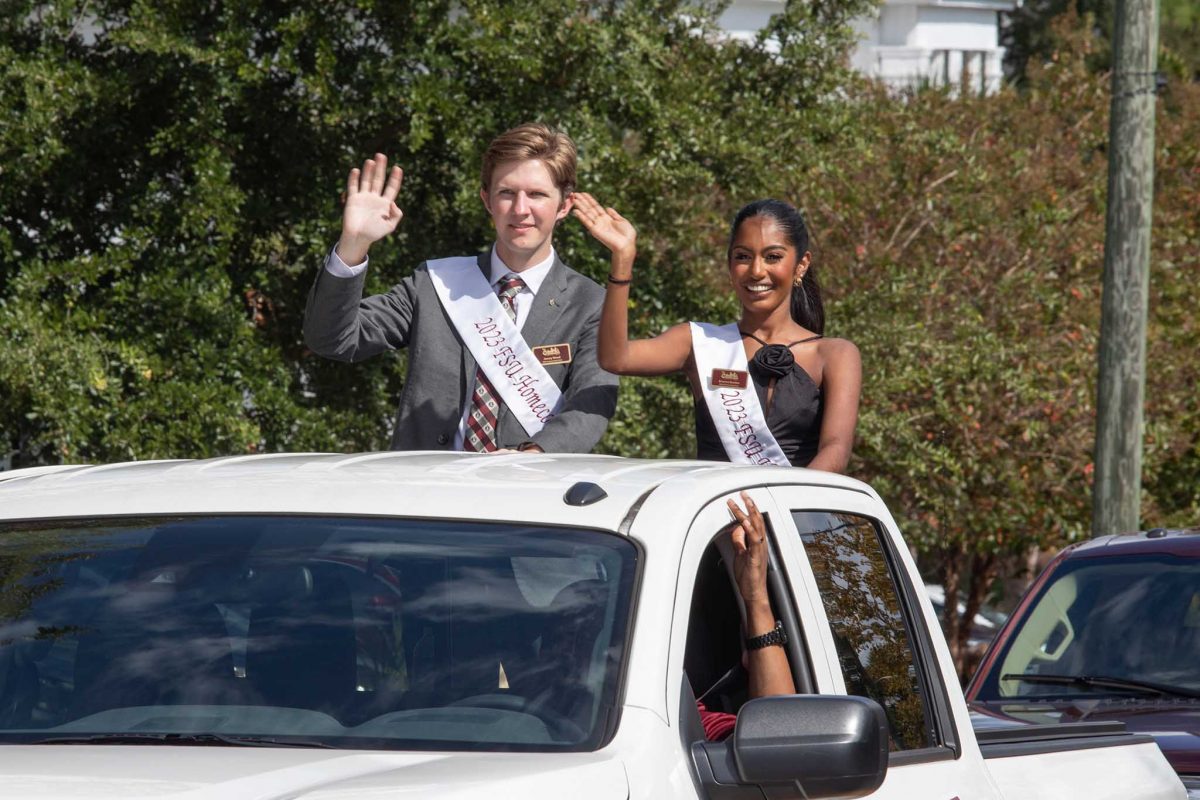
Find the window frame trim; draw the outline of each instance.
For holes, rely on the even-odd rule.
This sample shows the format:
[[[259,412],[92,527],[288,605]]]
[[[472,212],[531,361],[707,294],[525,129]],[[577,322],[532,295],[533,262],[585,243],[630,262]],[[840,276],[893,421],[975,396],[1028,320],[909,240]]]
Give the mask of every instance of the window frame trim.
[[[941,665],[912,580],[910,570],[897,550],[898,534],[886,519],[881,519],[876,505],[864,498],[854,497],[860,502],[844,502],[852,498],[839,493],[840,503],[821,502],[824,497],[808,498],[803,495],[816,494],[797,486],[771,486],[778,506],[783,510],[796,537],[796,543],[811,573],[812,564],[793,515],[797,512],[828,513],[856,516],[871,525],[879,542],[884,560],[893,584],[913,654],[913,663],[917,670],[918,685],[923,694],[926,720],[933,734],[934,743],[925,747],[894,751],[891,755],[904,754],[896,764],[918,763],[961,758],[963,751],[947,686],[942,675]],[[827,639],[829,648],[833,646],[832,632],[822,598],[820,611],[826,623],[822,638]],[[839,665],[837,672],[842,691],[846,691],[843,674]]]

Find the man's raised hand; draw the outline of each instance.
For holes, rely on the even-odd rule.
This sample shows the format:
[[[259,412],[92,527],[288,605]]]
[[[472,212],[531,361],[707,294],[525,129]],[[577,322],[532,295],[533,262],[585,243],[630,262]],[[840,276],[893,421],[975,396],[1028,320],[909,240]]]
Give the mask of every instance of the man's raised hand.
[[[604,208],[589,194],[575,191],[572,195],[573,206],[572,213],[587,229],[591,235],[607,247],[614,255],[627,257],[631,262],[636,250],[636,231],[632,224],[612,208]]]
[[[365,160],[362,169],[352,169],[348,175],[343,214],[342,234],[337,247],[337,255],[348,265],[354,266],[364,262],[370,245],[394,231],[403,215],[395,200],[402,184],[403,172],[398,166],[388,171],[386,155],[377,153],[374,158]]]

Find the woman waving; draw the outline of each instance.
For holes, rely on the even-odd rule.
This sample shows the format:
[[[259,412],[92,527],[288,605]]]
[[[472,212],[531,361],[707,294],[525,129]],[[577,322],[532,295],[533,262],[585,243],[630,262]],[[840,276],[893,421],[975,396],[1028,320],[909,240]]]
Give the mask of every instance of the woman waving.
[[[724,325],[694,322],[675,325],[655,338],[629,341],[627,323],[628,295],[636,252],[636,233],[632,225],[613,209],[602,207],[587,193],[574,193],[574,215],[612,254],[612,267],[600,324],[598,359],[601,367],[620,375],[654,376],[683,371],[688,375],[696,407],[697,458],[742,463],[791,465],[836,472],[844,471],[851,452],[861,386],[861,361],[857,348],[848,340],[824,338],[824,311],[812,261],[807,227],[798,211],[782,200],[758,200],[740,209],[733,222],[727,256],[731,287],[742,305],[738,322]]]

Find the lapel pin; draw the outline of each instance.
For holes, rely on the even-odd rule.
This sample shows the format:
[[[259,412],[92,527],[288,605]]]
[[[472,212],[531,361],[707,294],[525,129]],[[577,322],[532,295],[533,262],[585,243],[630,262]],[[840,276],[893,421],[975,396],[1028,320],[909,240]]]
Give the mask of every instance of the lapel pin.
[[[557,305],[556,300],[556,298],[550,298],[549,301],[549,306],[553,307]]]

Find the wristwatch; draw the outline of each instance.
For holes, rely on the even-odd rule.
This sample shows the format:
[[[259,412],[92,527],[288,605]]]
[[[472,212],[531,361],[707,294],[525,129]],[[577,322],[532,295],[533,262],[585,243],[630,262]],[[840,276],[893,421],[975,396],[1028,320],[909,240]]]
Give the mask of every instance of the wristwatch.
[[[748,650],[756,650],[771,646],[782,646],[788,642],[788,638],[781,621],[777,620],[774,629],[764,634],[754,637],[745,639],[745,645]]]

